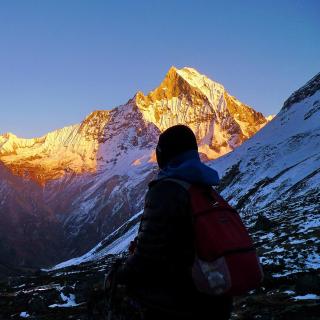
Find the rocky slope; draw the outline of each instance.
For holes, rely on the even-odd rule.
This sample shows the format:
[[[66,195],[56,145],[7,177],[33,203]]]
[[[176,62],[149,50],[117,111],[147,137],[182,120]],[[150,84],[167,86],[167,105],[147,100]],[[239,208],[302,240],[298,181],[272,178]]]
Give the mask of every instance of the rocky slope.
[[[319,319],[320,282],[320,138],[320,73],[289,98],[277,116],[264,128],[234,151],[208,164],[220,172],[222,180],[218,189],[231,204],[239,210],[245,223],[248,227],[256,244],[265,272],[265,278],[262,288],[236,300],[236,311],[233,319]],[[57,272],[64,268],[74,268],[99,263],[109,255],[122,253],[136,234],[140,212],[84,255],[64,262],[54,267],[51,272]]]
[[[51,208],[45,202],[37,184],[32,181],[24,180],[17,176],[13,175],[5,166],[0,163],[0,192],[1,196],[0,203],[0,266],[7,266],[23,264],[24,265],[32,265],[34,260],[42,264],[48,264],[52,262],[52,257],[60,253],[62,248],[61,236],[63,235],[60,224]]]
[[[24,275],[13,276],[6,280],[0,280],[0,319],[20,319],[25,318],[37,320],[52,320],[56,319],[63,320],[71,319],[82,320],[105,319],[108,308],[108,301],[103,289],[104,274],[110,267],[114,260],[113,256],[107,255],[101,259],[67,267],[63,269],[46,272],[42,271],[24,270]],[[236,320],[261,319],[268,320],[286,320],[290,319],[299,320],[319,320],[320,308],[319,300],[320,274],[315,272],[299,272],[283,278],[273,279],[269,277],[264,280],[263,287],[259,290],[251,291],[248,295],[235,298],[234,309],[231,319]],[[121,305],[122,300],[116,302]]]
[[[252,228],[256,240],[260,247],[260,253],[265,266],[272,269],[274,277],[283,277],[292,273],[319,270],[320,266],[320,242],[319,238],[320,224],[320,113],[320,73],[289,98],[275,119],[259,132],[255,136],[232,153],[213,162],[214,167],[224,175],[220,189],[224,196],[229,199],[234,206],[241,210],[248,226]]]
[[[10,190],[11,194],[19,193],[19,203],[14,196],[5,198],[3,192],[0,197],[0,214],[3,218],[1,223],[3,243],[6,243],[6,250],[12,250],[16,258],[10,262],[26,265],[30,263],[34,266],[48,264],[84,253],[107,235],[115,230],[143,206],[143,197],[148,183],[156,172],[154,151],[159,133],[174,124],[181,123],[189,125],[195,132],[204,159],[213,159],[235,148],[266,124],[268,120],[261,114],[243,104],[227,93],[223,86],[209,79],[192,68],[177,69],[172,67],[159,87],[146,96],[139,92],[125,104],[110,110],[94,111],[81,123],[51,132],[42,137],[33,139],[21,139],[10,133],[0,136],[0,162],[5,169],[7,177],[2,181],[2,188]],[[49,241],[57,246],[57,250],[47,252],[46,259],[42,259],[43,255],[34,254],[27,259],[27,248],[31,242],[34,253],[47,244],[38,237],[33,241],[35,233],[42,234],[47,232],[49,226],[53,226],[48,234]],[[31,227],[24,232],[18,231],[26,225],[23,217],[29,217],[28,223]],[[20,213],[21,219],[14,219],[15,205]],[[36,207],[30,206],[33,201]]]
[[[264,265],[265,278],[261,288],[235,300],[235,309],[231,319],[246,320],[250,319],[281,320],[293,319],[316,320],[320,319],[320,260],[319,256],[320,204],[320,144],[320,74],[291,96],[291,103],[286,103],[278,115],[264,128],[253,137],[231,153],[208,164],[218,170],[223,180],[218,190],[239,210],[253,237]],[[125,251],[132,237],[136,234],[140,213],[138,212],[92,249],[84,255],[65,262],[48,271],[35,271],[28,270],[24,276],[15,274],[0,282],[0,319],[20,319],[25,316],[31,319],[100,319],[104,316],[107,305],[101,288],[105,271],[108,270],[116,254]],[[144,168],[147,180],[153,165],[147,163]],[[94,184],[88,183],[86,190],[95,190]],[[143,195],[136,195],[136,202],[142,202]],[[66,180],[65,185],[73,185]]]
[[[264,128],[234,151],[208,164],[218,171],[222,178],[218,189],[227,200],[240,211],[245,222],[252,232],[253,236],[260,247],[260,252],[264,266],[272,266],[275,278],[296,272],[318,269],[320,264],[319,248],[320,206],[320,117],[320,74],[297,91],[300,98],[290,104],[286,103],[277,116]],[[56,267],[64,267],[76,263],[94,260],[107,254],[120,253],[131,240],[138,221],[139,213],[130,220],[100,243],[84,256],[62,263]],[[315,89],[310,95],[310,85]],[[296,91],[291,97],[297,96]]]

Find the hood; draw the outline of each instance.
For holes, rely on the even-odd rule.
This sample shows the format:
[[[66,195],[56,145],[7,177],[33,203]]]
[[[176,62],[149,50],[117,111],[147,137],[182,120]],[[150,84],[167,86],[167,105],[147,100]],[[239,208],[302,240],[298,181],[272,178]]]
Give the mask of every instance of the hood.
[[[198,151],[194,150],[190,150],[180,155],[170,162],[165,168],[161,169],[158,175],[158,179],[171,178],[175,178],[183,180],[193,184],[217,185],[219,182],[219,177],[217,171],[202,163],[199,156]]]

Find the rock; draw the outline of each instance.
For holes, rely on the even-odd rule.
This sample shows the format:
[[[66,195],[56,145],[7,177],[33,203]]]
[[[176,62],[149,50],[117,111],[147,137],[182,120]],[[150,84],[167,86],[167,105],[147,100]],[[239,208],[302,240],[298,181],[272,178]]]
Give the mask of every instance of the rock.
[[[259,214],[255,224],[254,227],[255,230],[270,231],[274,228],[275,224],[274,222],[273,222],[269,219],[261,214]]]
[[[307,294],[309,293],[320,294],[320,276],[319,274],[315,274],[309,273],[297,279],[295,287],[295,291],[299,294]]]
[[[78,281],[75,286],[75,290],[74,291],[76,302],[79,303],[86,302],[88,299],[90,295],[90,291],[92,290],[92,284],[91,282],[83,281]]]
[[[70,294],[74,294],[74,289],[70,286],[64,286],[62,290],[61,291],[65,296],[69,296]]]
[[[47,310],[50,303],[50,302],[45,299],[45,297],[41,296],[33,296],[28,302],[28,309],[30,312],[30,314],[34,314],[34,313],[38,314],[45,313]]]

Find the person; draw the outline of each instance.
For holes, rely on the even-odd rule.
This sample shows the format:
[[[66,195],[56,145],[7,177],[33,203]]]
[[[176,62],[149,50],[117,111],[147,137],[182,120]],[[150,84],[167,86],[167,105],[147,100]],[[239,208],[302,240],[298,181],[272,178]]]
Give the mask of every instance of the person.
[[[216,171],[202,163],[199,156],[196,138],[193,132],[189,127],[182,125],[177,125],[167,129],[160,135],[156,150],[156,156],[160,171],[157,178],[149,184],[149,189],[146,196],[144,210],[141,221],[133,252],[121,266],[116,270],[116,282],[126,286],[132,296],[140,302],[144,309],[144,319],[177,319],[209,319],[216,320],[229,319],[232,308],[232,298],[225,296],[214,296],[198,292],[192,280],[192,268],[195,257],[194,234],[192,212],[188,191],[178,181],[184,181],[190,184],[200,184],[210,187],[219,183],[219,178]]]

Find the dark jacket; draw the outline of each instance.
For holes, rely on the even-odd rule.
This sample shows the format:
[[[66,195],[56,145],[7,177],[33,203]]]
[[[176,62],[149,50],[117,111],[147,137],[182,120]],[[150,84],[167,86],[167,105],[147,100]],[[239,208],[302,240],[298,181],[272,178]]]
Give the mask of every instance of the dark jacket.
[[[178,183],[165,178],[182,178],[173,174],[164,176],[160,174],[161,178],[150,183],[149,188],[145,201],[145,206],[137,238],[137,246],[134,254],[129,257],[124,265],[118,270],[117,277],[119,282],[127,285],[146,305],[159,310],[180,315],[183,319],[188,317],[201,319],[199,312],[206,309],[213,313],[212,306],[216,303],[218,308],[223,310],[222,314],[230,313],[232,301],[227,298],[218,298],[199,294],[193,284],[191,271],[195,255],[193,225],[191,207],[188,191]],[[227,317],[217,318],[213,319],[228,319]]]
[[[191,267],[194,259],[194,252],[191,208],[187,191],[181,186],[173,181],[165,180],[157,180],[150,183],[148,192],[145,199],[145,205],[139,229],[136,248],[134,254],[127,259],[126,263],[118,273],[118,280],[134,286],[147,286],[160,288],[164,288],[170,285],[174,287],[176,282],[185,284],[185,280],[190,278]]]

